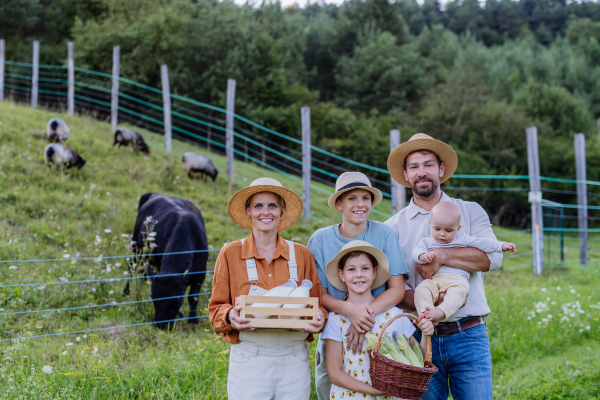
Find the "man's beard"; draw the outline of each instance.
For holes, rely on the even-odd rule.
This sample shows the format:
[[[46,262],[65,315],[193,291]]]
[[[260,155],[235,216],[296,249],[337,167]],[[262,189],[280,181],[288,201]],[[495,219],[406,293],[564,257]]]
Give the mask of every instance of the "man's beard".
[[[432,196],[438,188],[439,184],[427,177],[420,177],[422,178],[417,178],[413,184],[411,184],[411,188],[414,194],[420,197],[424,198],[428,198]],[[419,188],[416,182],[420,181],[425,180],[431,182],[431,186]]]

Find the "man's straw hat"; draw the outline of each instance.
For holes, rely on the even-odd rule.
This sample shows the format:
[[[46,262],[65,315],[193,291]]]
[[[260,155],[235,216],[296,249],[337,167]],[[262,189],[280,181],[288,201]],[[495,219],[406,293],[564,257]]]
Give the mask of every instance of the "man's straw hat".
[[[233,195],[228,204],[228,214],[233,221],[240,226],[252,230],[253,224],[246,211],[246,202],[248,198],[257,193],[264,192],[269,192],[274,193],[280,196],[284,199],[286,206],[286,211],[285,216],[278,225],[277,230],[282,231],[292,226],[298,221],[302,214],[303,210],[303,203],[301,198],[293,191],[283,187],[281,183],[275,179],[263,177],[255,180],[246,188],[240,190]]]
[[[388,259],[384,252],[365,241],[355,240],[344,245],[340,251],[326,266],[325,271],[328,281],[336,288],[341,291],[348,292],[347,286],[339,277],[337,272],[341,258],[348,253],[355,251],[360,251],[368,253],[374,256],[378,263],[378,268],[377,275],[371,287],[372,290],[377,288],[384,284],[389,278],[389,264]]]
[[[388,170],[395,181],[406,187],[411,187],[405,178],[402,169],[405,160],[408,155],[419,150],[425,150],[430,151],[438,155],[441,160],[446,164],[444,175],[439,181],[442,183],[451,177],[457,168],[458,162],[458,158],[453,148],[444,142],[434,139],[428,135],[421,133],[417,133],[411,137],[408,141],[395,147],[390,154],[387,162]]]
[[[357,189],[365,190],[371,192],[374,196],[372,207],[376,206],[381,201],[383,196],[381,191],[371,186],[371,183],[367,176],[359,172],[345,172],[338,177],[335,188],[335,193],[330,196],[328,200],[328,205],[333,209],[337,211],[335,204],[339,196],[346,192]]]

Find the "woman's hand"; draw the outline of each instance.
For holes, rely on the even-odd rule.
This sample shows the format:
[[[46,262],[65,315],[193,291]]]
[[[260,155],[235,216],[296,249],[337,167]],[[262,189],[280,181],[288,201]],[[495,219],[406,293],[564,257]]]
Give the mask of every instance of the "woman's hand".
[[[354,326],[357,332],[364,334],[369,331],[373,328],[375,322],[373,309],[371,307],[364,305],[359,305],[348,302],[344,302],[343,314],[347,316],[350,320],[352,326]]]
[[[309,322],[312,327],[303,329],[302,331],[304,332],[311,333],[315,334],[320,332],[322,330],[325,321],[323,313],[321,309],[319,309],[317,316],[317,321],[312,321],[312,320]]]
[[[237,305],[228,312],[228,318],[233,328],[240,331],[245,330],[255,330],[250,324],[250,320],[246,318],[241,318],[239,312],[241,308],[241,305]]]

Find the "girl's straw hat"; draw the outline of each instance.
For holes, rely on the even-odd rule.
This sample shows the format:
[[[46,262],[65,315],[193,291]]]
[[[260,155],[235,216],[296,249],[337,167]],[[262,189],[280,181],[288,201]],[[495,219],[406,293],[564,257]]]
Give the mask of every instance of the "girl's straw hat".
[[[360,251],[371,254],[378,261],[378,268],[377,275],[372,285],[372,289],[376,289],[385,283],[389,278],[389,264],[388,259],[384,252],[365,241],[355,240],[344,245],[340,251],[326,266],[325,271],[327,279],[333,286],[339,290],[346,292],[348,291],[347,285],[340,279],[337,273],[339,263],[342,257],[348,253],[355,251]]]
[[[345,172],[338,177],[336,182],[335,193],[330,196],[328,200],[328,204],[332,209],[337,211],[335,204],[340,195],[351,190],[360,189],[371,192],[374,196],[372,207],[376,206],[381,201],[383,196],[381,191],[371,186],[371,183],[367,176],[359,172]]]
[[[440,178],[440,183],[442,183],[451,177],[457,168],[458,162],[458,158],[453,148],[444,142],[434,139],[430,136],[422,133],[417,133],[411,137],[408,141],[395,147],[390,154],[387,162],[388,170],[395,181],[406,187],[410,187],[409,183],[405,178],[402,169],[405,160],[408,155],[416,151],[425,150],[435,153],[446,164],[444,176]]]
[[[263,177],[255,180],[246,188],[240,190],[233,195],[228,204],[228,214],[233,221],[240,226],[252,230],[253,226],[251,219],[248,216],[246,209],[246,202],[248,198],[257,193],[264,192],[269,192],[274,193],[280,196],[284,199],[286,206],[286,211],[285,216],[278,225],[277,230],[282,231],[292,226],[298,221],[302,214],[303,210],[303,203],[301,198],[292,190],[284,188],[280,182],[274,179]]]

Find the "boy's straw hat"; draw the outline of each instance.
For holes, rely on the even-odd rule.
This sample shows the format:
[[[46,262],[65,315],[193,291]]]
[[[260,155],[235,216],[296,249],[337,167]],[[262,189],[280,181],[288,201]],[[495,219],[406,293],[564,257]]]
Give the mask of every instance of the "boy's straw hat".
[[[344,245],[340,251],[326,266],[325,271],[328,281],[336,288],[341,291],[348,292],[347,286],[339,277],[337,273],[339,263],[342,257],[348,253],[355,251],[360,251],[371,254],[378,262],[378,268],[377,275],[372,285],[371,289],[376,289],[385,283],[389,278],[389,264],[388,259],[384,252],[365,241],[355,240]]]
[[[372,207],[376,206],[381,201],[383,196],[381,191],[371,186],[371,183],[367,176],[360,172],[345,172],[337,178],[335,189],[335,193],[330,196],[328,200],[328,205],[334,210],[338,211],[335,206],[335,204],[339,196],[346,192],[357,189],[365,190],[371,192],[374,196]]]
[[[298,221],[302,214],[303,210],[303,203],[301,198],[293,191],[283,187],[281,183],[275,179],[263,177],[255,180],[246,188],[240,190],[233,195],[228,204],[228,214],[233,221],[240,226],[252,230],[253,226],[251,219],[248,216],[246,209],[246,202],[248,198],[257,193],[264,192],[269,192],[274,193],[280,196],[284,199],[286,206],[286,211],[285,216],[278,225],[277,230],[282,231],[292,226]]]
[[[438,155],[441,160],[446,164],[444,176],[440,178],[440,183],[442,183],[451,177],[457,168],[458,162],[458,158],[453,148],[444,142],[434,139],[430,136],[422,133],[417,133],[411,137],[408,141],[395,147],[390,154],[387,162],[388,170],[395,181],[406,187],[410,187],[409,183],[405,178],[402,169],[405,160],[408,155],[416,151],[425,150],[430,151]]]

